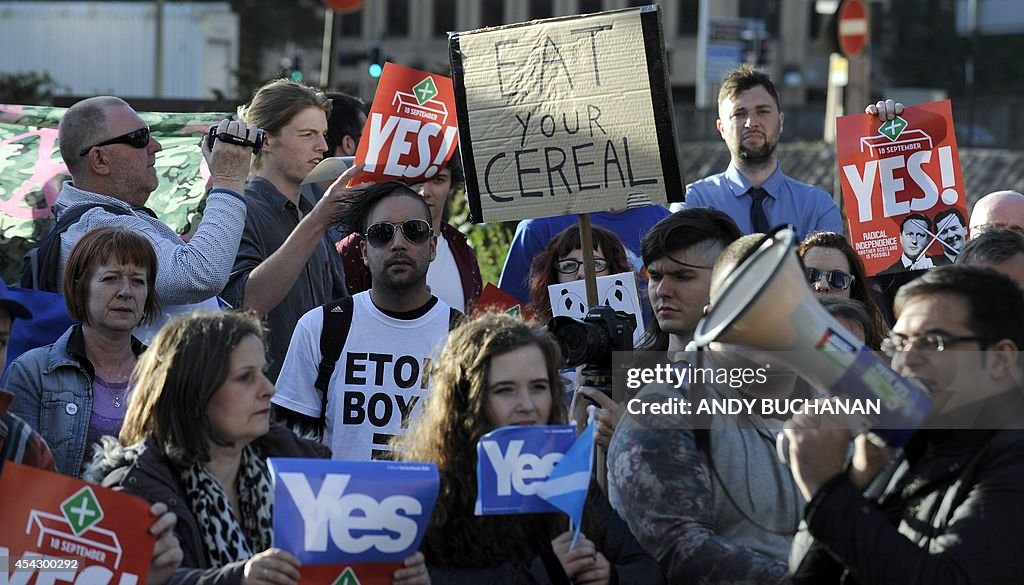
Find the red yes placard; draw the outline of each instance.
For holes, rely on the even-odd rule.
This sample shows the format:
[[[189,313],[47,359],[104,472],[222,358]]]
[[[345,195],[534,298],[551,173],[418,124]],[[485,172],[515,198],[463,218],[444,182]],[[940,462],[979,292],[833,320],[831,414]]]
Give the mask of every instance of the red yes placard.
[[[355,163],[365,163],[365,168],[349,184],[392,180],[403,180],[410,183],[421,182],[435,175],[447,162],[453,153],[458,141],[458,133],[453,86],[450,78],[408,68],[392,63],[386,63],[356,152]]]
[[[148,530],[154,519],[149,513],[149,505],[139,498],[65,476],[6,461],[0,481],[0,558],[7,558],[7,571],[0,582],[23,585],[59,581],[93,585],[134,585],[145,583],[156,539]]]
[[[896,119],[883,123],[877,117],[866,114],[838,117],[836,130],[839,169],[851,242],[863,262],[868,275],[887,274],[948,264],[957,256],[966,238],[967,216],[965,192],[955,136],[950,102],[946,100],[909,107]]]

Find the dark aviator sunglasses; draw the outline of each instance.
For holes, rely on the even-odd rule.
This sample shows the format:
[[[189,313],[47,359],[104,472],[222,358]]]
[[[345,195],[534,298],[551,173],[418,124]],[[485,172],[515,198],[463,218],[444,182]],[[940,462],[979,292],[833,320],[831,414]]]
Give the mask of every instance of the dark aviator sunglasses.
[[[401,223],[379,222],[369,226],[364,234],[368,243],[375,248],[381,248],[391,243],[398,228],[400,228],[406,240],[413,244],[424,244],[433,233],[433,229],[427,221],[420,219],[413,219]]]
[[[855,276],[842,270],[836,270],[824,271],[814,268],[807,267],[806,269],[806,276],[809,284],[813,285],[818,282],[824,276],[830,288],[838,290],[845,290],[851,287],[855,281]]]

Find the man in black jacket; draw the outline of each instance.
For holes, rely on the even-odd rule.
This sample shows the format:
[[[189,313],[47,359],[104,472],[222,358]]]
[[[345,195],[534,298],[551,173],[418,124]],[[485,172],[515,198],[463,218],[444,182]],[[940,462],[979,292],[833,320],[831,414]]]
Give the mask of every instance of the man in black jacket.
[[[898,320],[882,348],[893,357],[892,366],[900,375],[918,380],[929,390],[934,402],[925,427],[915,432],[900,456],[899,464],[879,498],[867,498],[862,492],[888,462],[882,451],[860,436],[847,471],[843,470],[850,433],[843,428],[815,428],[808,417],[794,417],[794,428],[788,429],[793,475],[809,503],[805,511],[806,531],[797,536],[791,561],[794,583],[854,583],[877,585],[904,583],[983,583],[987,585],[1018,583],[1024,571],[1024,558],[1018,551],[1024,536],[1024,431],[1024,396],[1021,385],[1020,348],[1024,346],[1024,297],[1015,282],[987,268],[956,265],[936,268],[899,290],[894,307]]]

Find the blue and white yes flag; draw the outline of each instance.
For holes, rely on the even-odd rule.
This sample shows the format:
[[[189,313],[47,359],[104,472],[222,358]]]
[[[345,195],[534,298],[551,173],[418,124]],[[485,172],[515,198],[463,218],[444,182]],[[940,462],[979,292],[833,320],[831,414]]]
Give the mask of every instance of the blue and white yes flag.
[[[557,507],[537,495],[537,491],[575,440],[575,428],[569,425],[551,425],[547,426],[512,426],[496,429],[483,436],[478,443],[477,488],[476,515],[541,513],[561,511]]]
[[[537,495],[567,514],[570,518],[575,532],[573,546],[579,536],[584,508],[591,477],[593,461],[594,425],[592,416],[588,425],[557,464],[547,480],[537,488]]]
[[[342,563],[377,563],[400,562],[416,552],[424,535],[436,500],[439,479],[436,466],[430,463],[377,461],[346,461],[317,459],[271,458],[269,464],[274,486],[273,545],[294,554],[304,565],[326,565]]]

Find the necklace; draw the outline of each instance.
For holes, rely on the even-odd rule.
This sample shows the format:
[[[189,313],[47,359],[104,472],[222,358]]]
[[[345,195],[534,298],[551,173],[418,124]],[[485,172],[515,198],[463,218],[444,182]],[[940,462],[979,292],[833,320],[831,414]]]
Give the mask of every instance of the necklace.
[[[130,388],[129,384],[125,381],[123,389],[119,392],[115,392],[114,387],[113,389],[114,384],[97,375],[95,377],[111,396],[113,406],[118,409],[120,409]]]
[[[119,409],[121,406],[121,401],[125,396],[127,392],[127,388],[119,395],[109,388],[106,388],[111,395],[114,407]]]

